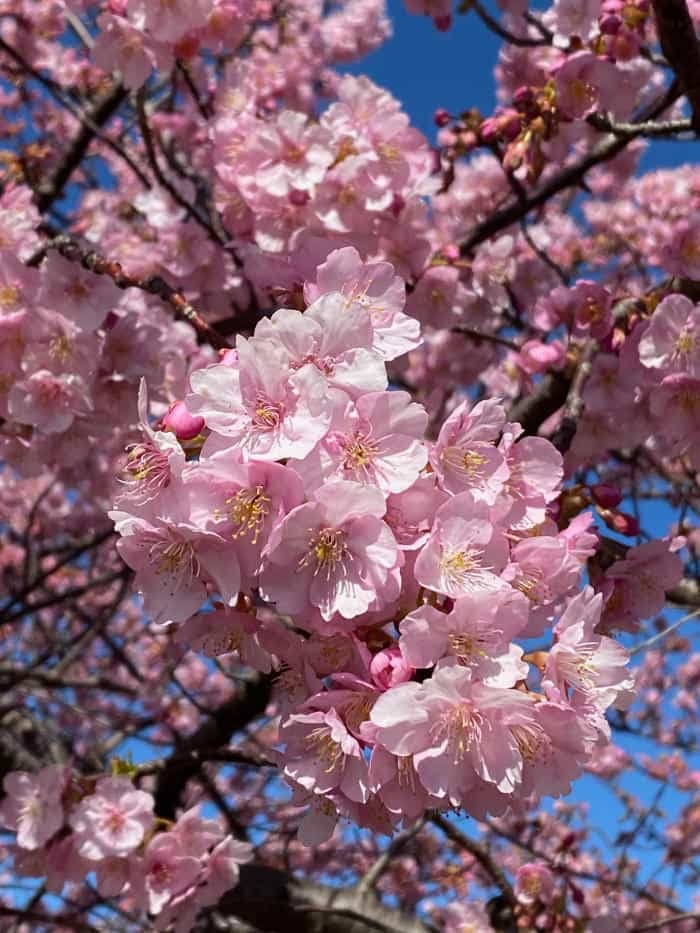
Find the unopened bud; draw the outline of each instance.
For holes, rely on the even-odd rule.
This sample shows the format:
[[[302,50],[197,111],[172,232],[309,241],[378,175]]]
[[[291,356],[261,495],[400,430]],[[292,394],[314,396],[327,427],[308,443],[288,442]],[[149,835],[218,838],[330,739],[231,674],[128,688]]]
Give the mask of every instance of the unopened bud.
[[[297,207],[302,207],[306,205],[310,199],[310,194],[306,191],[293,189],[289,192],[288,199],[291,204]]]
[[[441,128],[445,127],[450,123],[451,119],[449,112],[443,108],[438,108],[435,112],[433,118],[435,125]]]
[[[603,483],[593,485],[590,489],[591,493],[596,504],[606,509],[614,509],[619,505],[623,497],[621,492],[617,487]]]
[[[165,429],[172,431],[179,440],[190,440],[198,435],[201,431],[205,423],[203,417],[193,415],[188,411],[183,401],[176,401],[171,405],[163,419],[163,425]]]
[[[622,25],[622,21],[619,16],[612,14],[608,14],[603,17],[600,22],[600,32],[606,35],[614,35],[618,33]]]

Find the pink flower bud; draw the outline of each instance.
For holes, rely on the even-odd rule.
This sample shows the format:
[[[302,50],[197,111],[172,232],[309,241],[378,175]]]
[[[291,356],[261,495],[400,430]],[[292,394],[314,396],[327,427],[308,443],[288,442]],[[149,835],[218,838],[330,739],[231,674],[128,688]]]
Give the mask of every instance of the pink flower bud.
[[[484,120],[480,128],[480,134],[482,141],[488,144],[497,140],[500,134],[500,127],[498,119],[494,117],[489,117]]]
[[[450,122],[451,118],[449,112],[443,108],[438,108],[435,112],[433,118],[435,125],[441,128],[447,126]]]
[[[444,258],[450,262],[456,262],[460,257],[460,251],[458,246],[453,243],[445,245],[442,249],[442,254]]]
[[[636,518],[626,513],[600,508],[599,513],[608,527],[622,535],[629,536],[636,536],[639,532],[639,524]]]
[[[307,191],[299,190],[291,190],[288,195],[288,199],[291,204],[298,207],[302,207],[306,205],[310,199],[310,195]]]
[[[602,507],[608,509],[612,509],[619,505],[623,498],[622,494],[618,488],[604,483],[600,483],[592,486],[590,490],[595,502]]]
[[[517,88],[513,95],[513,105],[519,110],[527,110],[533,107],[535,100],[533,89],[528,86],[524,85]]]
[[[615,35],[620,29],[622,25],[622,22],[618,15],[611,14],[607,14],[600,20],[600,32],[606,35]]]
[[[401,653],[398,647],[392,647],[379,651],[373,658],[370,665],[370,673],[375,684],[382,690],[386,690],[401,683],[409,681],[413,675],[414,670],[407,662]]]
[[[176,401],[171,405],[163,419],[163,427],[173,432],[179,440],[189,440],[197,436],[204,426],[204,419],[199,416],[193,416],[187,409],[183,401]]]
[[[451,15],[446,15],[442,16],[439,16],[434,19],[434,24],[438,31],[445,32],[449,30],[451,26],[452,19]]]

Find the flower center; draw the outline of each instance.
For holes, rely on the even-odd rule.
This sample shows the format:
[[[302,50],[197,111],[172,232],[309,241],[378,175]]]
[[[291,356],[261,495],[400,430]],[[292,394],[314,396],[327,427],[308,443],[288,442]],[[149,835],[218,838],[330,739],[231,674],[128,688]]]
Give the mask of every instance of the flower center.
[[[179,577],[179,585],[189,585],[200,572],[200,564],[190,542],[179,539],[174,540],[159,538],[152,545],[149,551],[149,560],[156,568],[156,575],[165,574]]]
[[[356,433],[353,438],[346,443],[345,448],[345,454],[343,466],[345,470],[357,473],[368,473],[374,459],[378,453],[378,445],[366,435],[361,433]]]
[[[86,283],[80,279],[74,279],[65,287],[64,292],[68,297],[80,301],[84,300],[89,295],[89,289]]]
[[[442,457],[444,463],[463,477],[471,481],[483,478],[484,472],[484,466],[487,462],[487,458],[476,451],[462,448],[456,446],[447,447],[443,452]]]
[[[339,744],[332,739],[328,727],[320,727],[311,731],[304,739],[304,747],[308,752],[312,752],[317,755],[324,768],[325,773],[329,773],[333,771],[343,757],[343,752]]]
[[[171,477],[169,462],[169,457],[150,441],[135,444],[128,448],[127,460],[125,471],[131,478],[131,482],[138,485],[145,492],[155,492],[169,485]]]
[[[246,536],[250,531],[252,535],[252,544],[256,544],[265,521],[269,513],[271,500],[265,495],[263,486],[259,485],[253,488],[242,488],[234,495],[224,501],[229,508],[228,516],[237,529],[232,534],[233,539]]]
[[[326,579],[329,579],[338,564],[350,556],[345,541],[346,534],[341,530],[326,528],[320,530],[316,535],[312,536],[309,542],[309,550],[299,563],[299,569],[306,567],[311,561],[315,561],[314,575],[321,572],[325,573]]]
[[[118,835],[122,832],[126,822],[126,819],[123,813],[114,806],[108,808],[105,817],[104,825],[109,833],[114,836]]]
[[[540,759],[545,759],[549,757],[550,747],[543,729],[535,723],[529,724],[517,724],[509,727],[523,760],[531,764]]]
[[[254,427],[260,430],[273,430],[278,427],[283,417],[283,407],[281,403],[274,403],[262,395],[257,395],[255,402],[252,423]]]
[[[676,352],[681,355],[688,355],[694,351],[696,344],[696,338],[689,328],[684,328],[677,339],[675,346]]]
[[[443,713],[430,730],[431,736],[435,741],[440,742],[447,740],[452,751],[454,764],[460,763],[472,746],[479,743],[481,739],[483,718],[468,702],[453,706]]]
[[[512,583],[513,587],[523,593],[531,603],[538,605],[542,603],[551,601],[551,591],[547,585],[543,582],[543,571],[539,568],[531,568],[523,571],[517,579]]]
[[[463,548],[458,550],[443,552],[440,563],[440,569],[445,580],[455,587],[462,587],[468,585],[471,576],[474,572],[482,569],[479,560],[481,553],[477,549]]]
[[[17,305],[20,297],[20,291],[18,287],[14,285],[4,285],[0,287],[0,308],[6,309]]]

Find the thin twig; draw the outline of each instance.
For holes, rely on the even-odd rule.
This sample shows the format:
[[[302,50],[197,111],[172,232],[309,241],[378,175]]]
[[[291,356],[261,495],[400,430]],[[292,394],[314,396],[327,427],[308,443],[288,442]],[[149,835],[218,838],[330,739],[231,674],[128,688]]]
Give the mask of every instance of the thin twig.
[[[381,876],[386,870],[392,858],[412,839],[418,834],[425,824],[427,818],[424,814],[411,825],[396,835],[360,880],[357,885],[357,891],[363,893],[374,889]]]
[[[551,43],[546,37],[537,38],[525,36],[518,36],[514,34],[507,29],[484,8],[478,0],[469,0],[468,9],[473,8],[484,24],[493,32],[506,42],[515,46],[524,47],[542,47]]]
[[[517,900],[513,889],[503,870],[496,863],[490,854],[484,847],[461,831],[440,814],[434,814],[431,821],[456,845],[471,854],[484,870],[498,888],[510,907],[514,909],[517,905]]]
[[[182,292],[157,275],[141,278],[134,277],[125,272],[119,262],[107,259],[93,250],[85,250],[69,236],[58,236],[42,245],[28,261],[28,265],[37,265],[48,250],[55,249],[66,259],[78,263],[87,270],[97,275],[108,275],[120,289],[136,288],[159,298],[174,310],[176,318],[186,320],[194,329],[202,341],[208,343],[215,349],[227,349],[231,346],[222,335],[205,321],[197,310],[187,300]]]
[[[700,616],[700,608],[683,617],[656,634],[635,647],[628,652],[631,657],[649,648],[675,631],[684,623]]]
[[[503,346],[514,352],[518,352],[520,348],[516,343],[508,339],[495,334],[491,334],[485,333],[464,325],[455,325],[450,332],[461,334],[477,342],[488,342]]]

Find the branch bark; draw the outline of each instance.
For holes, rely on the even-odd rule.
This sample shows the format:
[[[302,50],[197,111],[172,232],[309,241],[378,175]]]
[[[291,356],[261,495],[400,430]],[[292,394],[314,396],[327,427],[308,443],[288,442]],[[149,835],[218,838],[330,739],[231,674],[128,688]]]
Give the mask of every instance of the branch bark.
[[[238,918],[267,933],[278,933],[283,930],[287,933],[434,933],[435,928],[416,917],[381,903],[372,892],[354,888],[339,889],[295,877],[273,868],[254,864],[241,866],[239,883],[219,904],[203,925],[198,926],[198,931],[233,931],[241,928],[226,916]]]
[[[216,749],[228,743],[232,735],[264,712],[270,697],[270,677],[259,675],[241,683],[236,693],[209,716],[191,736],[176,744],[171,757],[171,766],[166,765],[160,772],[155,792],[155,812],[166,820],[174,818],[187,782],[198,774],[203,763],[197,753],[207,749]]]
[[[700,49],[691,17],[685,0],[652,0],[661,48],[665,57],[678,78],[682,89],[688,99],[691,111],[691,125],[696,133],[700,133]]]
[[[643,132],[643,126],[660,115],[680,97],[680,86],[678,81],[674,81],[660,99],[645,109],[634,122],[640,126],[640,133],[604,139],[589,153],[579,161],[563,169],[528,197],[516,199],[499,210],[495,211],[485,220],[476,226],[466,240],[461,244],[460,251],[462,256],[467,256],[479,245],[526,216],[529,212],[546,204],[558,194],[569,188],[578,186],[590,169],[611,159],[623,151],[631,140]]]

